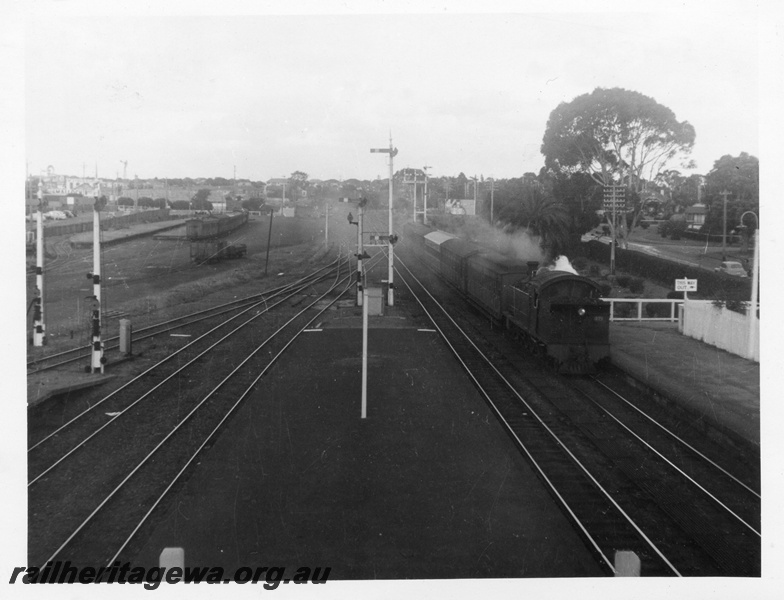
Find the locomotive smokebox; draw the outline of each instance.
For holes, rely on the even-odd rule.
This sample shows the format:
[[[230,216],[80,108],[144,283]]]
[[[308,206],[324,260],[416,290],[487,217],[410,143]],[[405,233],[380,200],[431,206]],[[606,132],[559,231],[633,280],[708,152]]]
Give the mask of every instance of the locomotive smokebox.
[[[526,264],[528,269],[529,277],[533,277],[538,269],[539,265],[539,261],[527,261]]]

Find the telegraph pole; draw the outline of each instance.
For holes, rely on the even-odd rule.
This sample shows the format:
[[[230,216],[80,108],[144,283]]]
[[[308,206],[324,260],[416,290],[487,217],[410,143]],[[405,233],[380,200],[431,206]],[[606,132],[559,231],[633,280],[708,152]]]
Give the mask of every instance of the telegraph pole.
[[[41,179],[39,179],[37,197],[38,195],[38,205],[36,235],[36,284],[35,297],[33,301],[33,345],[37,347],[43,346],[45,342],[44,310],[43,299],[44,286],[43,277],[44,246],[43,241],[43,185]]]
[[[722,242],[722,252],[723,256],[722,260],[726,260],[726,240],[727,218],[727,197],[732,193],[725,189],[724,191],[719,194],[723,197],[723,219]]]
[[[494,179],[490,178],[491,186],[491,193],[490,214],[490,224],[492,225],[494,221],[493,222],[493,217],[494,195]]]
[[[325,246],[329,245],[328,244],[329,217],[329,208],[330,208],[327,200],[325,200]]]
[[[611,255],[611,263],[610,265],[611,275],[615,275],[615,265],[616,243],[616,226],[617,222],[616,217],[616,200],[615,187],[613,184],[612,193],[612,217],[613,221],[612,226]]]
[[[268,238],[266,254],[265,267],[265,271],[264,275],[267,276],[269,258],[270,246],[271,242],[272,224],[274,211],[270,206],[269,213],[270,221],[269,223]]]
[[[397,148],[393,148],[391,134],[388,148],[370,149],[370,153],[385,153],[389,154],[389,222],[388,226],[389,230],[388,249],[388,306],[394,306],[394,293],[393,270],[394,260],[393,237],[393,178],[394,174],[393,167],[393,158],[398,152]]]
[[[611,235],[610,271],[613,276],[615,273],[615,264],[617,231],[617,208],[625,209],[625,187],[618,185],[610,184],[604,185],[603,198],[603,206],[605,213],[610,209],[612,214]]]
[[[432,167],[428,166],[424,166],[423,169],[425,175],[424,198],[423,197],[424,205],[423,220],[423,224],[427,225],[427,211],[428,189],[428,175],[427,170]]]

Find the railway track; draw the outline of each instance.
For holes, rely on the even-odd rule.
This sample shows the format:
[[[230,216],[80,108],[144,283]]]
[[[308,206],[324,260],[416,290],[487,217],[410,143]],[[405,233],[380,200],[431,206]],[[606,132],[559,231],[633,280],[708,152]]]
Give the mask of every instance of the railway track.
[[[639,425],[620,425],[629,418],[627,414],[615,419],[585,396],[598,397],[599,384],[580,378],[571,386],[568,379],[535,367],[520,373],[520,364],[514,364],[503,354],[486,347],[468,323],[461,326],[400,261],[399,276],[446,341],[519,449],[523,452],[609,574],[614,571],[613,556],[616,550],[633,550],[641,558],[643,575],[715,575],[758,576],[760,567],[759,496],[751,483],[739,483],[678,440],[666,449],[669,460],[650,450],[652,446],[661,446],[660,438],[646,444],[639,439],[652,434],[647,431],[632,436],[627,428],[640,430]],[[615,402],[624,404],[616,395],[605,390],[604,396],[615,396]],[[649,421],[631,408],[637,420]],[[660,437],[673,439],[671,434],[661,432]],[[609,399],[605,397],[598,401],[608,404]]]
[[[294,282],[227,303],[140,328],[134,330],[134,344],[171,332],[200,323],[206,323],[217,318],[223,318],[261,302],[269,302],[294,290],[303,290],[317,282],[332,275],[339,264],[337,260]],[[90,346],[86,345],[34,358],[27,363],[28,375],[33,375],[52,369],[56,369],[90,357]],[[104,338],[106,352],[118,349],[119,336]]]
[[[43,564],[58,557],[82,565],[109,565],[131,541],[165,497],[188,473],[202,450],[209,447],[240,403],[252,393],[261,379],[299,335],[352,288],[353,272],[336,274],[333,282],[297,310],[273,323],[245,325],[243,339],[232,337],[230,354],[211,352],[212,361],[205,374],[205,363],[201,367],[204,382],[191,382],[194,392],[189,394],[182,380],[142,404],[134,404],[141,397],[136,394],[125,400],[136,405],[110,428],[103,429],[66,460],[60,461],[41,478],[31,479],[29,490],[30,521],[47,522],[47,529],[31,528],[28,556],[32,564]],[[30,460],[31,469],[44,460]],[[273,332],[262,335],[260,330]]]

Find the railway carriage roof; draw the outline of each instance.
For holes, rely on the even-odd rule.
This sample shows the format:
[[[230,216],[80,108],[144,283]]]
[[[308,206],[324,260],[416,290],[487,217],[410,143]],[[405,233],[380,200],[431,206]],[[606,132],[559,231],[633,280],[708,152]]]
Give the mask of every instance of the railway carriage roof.
[[[445,232],[436,230],[424,235],[425,239],[432,244],[439,245],[439,246],[446,241],[456,237]]]
[[[515,273],[528,274],[529,270],[526,263],[517,259],[512,258],[491,250],[485,250],[480,254],[472,258],[472,261],[480,263],[484,266],[500,273]]]
[[[482,251],[482,248],[476,244],[459,238],[454,237],[444,241],[441,246],[444,250],[461,258],[464,258],[478,253]]]

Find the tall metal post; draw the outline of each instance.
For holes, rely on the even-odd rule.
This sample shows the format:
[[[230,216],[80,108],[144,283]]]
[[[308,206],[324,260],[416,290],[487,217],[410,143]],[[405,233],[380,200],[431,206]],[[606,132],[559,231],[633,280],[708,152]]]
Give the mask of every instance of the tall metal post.
[[[93,219],[93,272],[87,276],[92,278],[93,284],[92,336],[91,359],[91,373],[104,372],[103,347],[101,339],[101,277],[100,254],[100,205],[97,195],[95,199]]]
[[[393,147],[391,135],[390,136],[389,147],[380,149],[371,149],[370,153],[389,153],[389,228],[388,251],[388,306],[394,306],[394,292],[393,271],[394,259],[393,236],[393,178],[394,174],[393,165],[393,157],[397,154],[398,150]]]
[[[44,345],[45,341],[44,306],[43,301],[44,286],[43,277],[44,250],[43,237],[43,184],[39,178],[38,189],[38,206],[36,232],[36,295],[33,301],[33,345],[39,347]]]
[[[328,245],[329,235],[328,237],[329,223],[329,208],[330,208],[328,203],[325,199],[325,245]]]

